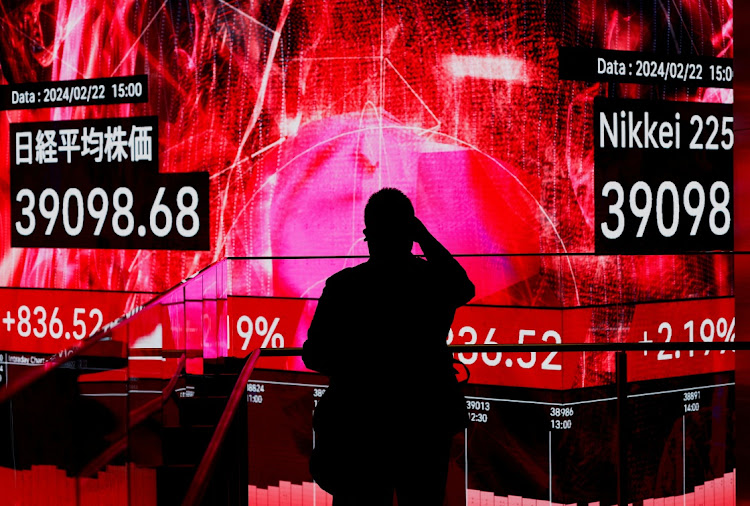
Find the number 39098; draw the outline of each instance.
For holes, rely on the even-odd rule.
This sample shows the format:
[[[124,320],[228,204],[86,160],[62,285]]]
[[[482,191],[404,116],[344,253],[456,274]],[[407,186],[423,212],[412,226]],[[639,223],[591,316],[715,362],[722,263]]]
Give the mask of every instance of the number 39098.
[[[716,236],[723,236],[730,230],[731,218],[729,207],[731,194],[728,184],[722,181],[713,182],[707,192],[701,183],[694,181],[688,182],[683,191],[679,191],[676,184],[671,181],[663,181],[656,189],[654,201],[654,192],[649,184],[643,181],[635,182],[627,193],[628,201],[626,208],[626,190],[620,182],[610,181],[603,186],[601,195],[606,198],[614,194],[616,201],[608,207],[609,219],[601,223],[601,232],[607,239],[614,240],[623,236],[627,219],[624,209],[628,209],[632,215],[640,220],[636,234],[637,238],[643,237],[654,210],[656,217],[656,225],[660,235],[667,238],[676,235],[680,226],[681,215],[686,214],[692,218],[689,235],[694,237],[698,232],[708,204],[708,223],[711,233]],[[664,212],[671,208],[671,213]]]

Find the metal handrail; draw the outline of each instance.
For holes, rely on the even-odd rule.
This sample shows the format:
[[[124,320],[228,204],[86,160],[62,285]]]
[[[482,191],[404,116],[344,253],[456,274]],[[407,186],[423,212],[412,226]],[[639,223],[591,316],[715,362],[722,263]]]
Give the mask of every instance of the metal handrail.
[[[619,343],[569,343],[551,344],[545,343],[511,344],[452,345],[446,347],[453,353],[466,352],[549,352],[553,351],[568,352],[611,352],[628,351],[693,350],[697,351],[710,350],[750,350],[750,341],[730,342],[669,342],[659,343],[655,342]],[[262,348],[263,357],[279,357],[300,356],[302,352],[302,347],[290,347],[286,348]]]
[[[260,349],[255,349],[248,357],[240,373],[219,421],[199,465],[183,502],[183,506],[199,505],[205,493],[218,452],[223,442],[228,429],[233,419],[240,400],[243,396],[252,371],[260,355]]]
[[[511,344],[451,345],[447,348],[453,353],[472,352],[603,352],[634,351],[665,351],[690,350],[696,351],[713,350],[750,350],[750,341],[733,341],[731,342],[669,342],[659,343],[655,342],[617,343],[569,343],[551,344],[545,343]],[[72,354],[64,358],[56,356],[24,377],[19,381],[0,390],[0,405],[49,372],[83,352],[104,337],[104,333],[99,333],[88,340],[83,341],[81,346],[74,349]],[[279,357],[302,356],[302,347],[289,347],[287,348],[262,348],[263,357]]]
[[[455,253],[451,255],[455,258],[479,258],[484,257],[488,258],[505,257],[621,257],[675,256],[718,255],[749,255],[750,251],[724,250],[694,250],[674,253],[609,253],[581,252],[549,252],[485,253]],[[303,260],[336,259],[369,259],[371,255],[332,255],[281,255],[259,256],[227,256],[226,260],[232,261],[243,260],[253,261],[258,260]]]

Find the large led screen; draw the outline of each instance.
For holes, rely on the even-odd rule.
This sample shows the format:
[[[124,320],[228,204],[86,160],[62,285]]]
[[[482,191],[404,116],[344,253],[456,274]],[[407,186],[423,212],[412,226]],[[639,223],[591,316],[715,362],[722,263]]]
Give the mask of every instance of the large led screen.
[[[412,199],[419,219],[459,260],[476,286],[476,298],[459,310],[448,340],[454,344],[732,341],[735,337],[733,267],[733,0],[422,0],[148,1],[2,0],[0,11],[0,345],[0,384],[13,360],[58,352],[211,264],[226,259],[223,302],[150,311],[131,346],[178,348],[189,341],[207,357],[243,356],[256,347],[301,346],[327,276],[365,260],[363,209],[370,194],[385,186],[399,187]],[[472,422],[453,454],[449,491],[450,504],[530,506],[532,501],[614,503],[614,357],[607,353],[457,353],[471,373],[467,393]],[[734,497],[733,353],[655,351],[631,354],[628,374],[634,436],[627,453],[633,474],[629,498],[656,506],[730,504]],[[313,442],[309,418],[326,381],[294,358],[267,359],[248,390],[249,442],[256,463],[249,466],[250,503],[264,504],[276,497],[318,498],[305,464]],[[172,339],[166,329],[179,327],[186,337]]]
[[[2,13],[2,89],[0,287],[159,293],[219,258],[368,254],[362,235],[364,202],[380,186],[398,186],[414,200],[417,214],[453,254],[508,255],[467,265],[480,304],[563,307],[732,295],[732,262],[725,256],[684,253],[732,249],[732,2],[727,0],[670,2],[612,0],[476,2],[215,2],[146,2],[4,1]],[[328,272],[292,271],[270,259],[251,278],[232,280],[254,293],[281,296],[315,295]],[[3,304],[6,335],[16,342],[36,331],[53,341],[48,328],[55,305],[51,299],[23,297]],[[88,333],[97,323],[88,306],[79,314],[58,308],[65,333]],[[105,320],[135,306],[137,296],[118,302],[102,296],[112,307]],[[619,318],[619,329],[627,326],[629,316],[611,314],[600,318]]]

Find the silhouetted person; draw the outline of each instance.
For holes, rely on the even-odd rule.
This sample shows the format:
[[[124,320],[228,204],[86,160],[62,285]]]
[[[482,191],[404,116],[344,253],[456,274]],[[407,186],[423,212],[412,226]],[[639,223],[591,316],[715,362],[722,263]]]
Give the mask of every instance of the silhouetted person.
[[[416,217],[410,200],[397,189],[385,188],[372,195],[365,208],[365,236],[370,252],[370,260],[360,265],[340,271],[327,280],[303,348],[305,365],[330,377],[330,386],[317,406],[314,421],[316,447],[310,463],[313,476],[322,488],[334,494],[334,506],[391,505],[395,489],[400,506],[418,505],[423,506],[442,505],[445,492],[451,439],[468,424],[465,402],[456,378],[446,340],[456,309],[474,296],[474,287],[461,266]],[[413,256],[410,251],[416,240],[427,260]]]

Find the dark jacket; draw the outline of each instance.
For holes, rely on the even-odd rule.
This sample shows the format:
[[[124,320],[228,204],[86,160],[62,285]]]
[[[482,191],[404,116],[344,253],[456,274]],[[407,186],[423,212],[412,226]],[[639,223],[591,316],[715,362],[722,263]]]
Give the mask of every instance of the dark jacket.
[[[457,432],[467,425],[465,402],[458,386],[446,340],[457,307],[469,301],[474,296],[474,287],[461,266],[449,255],[424,260],[410,255],[398,263],[385,263],[372,259],[356,267],[344,269],[328,279],[309,330],[303,351],[305,365],[330,377],[331,389],[336,392],[338,411],[331,416],[346,416],[342,410],[345,404],[350,424],[377,426],[378,430],[405,432],[423,429],[425,422],[440,431]]]

